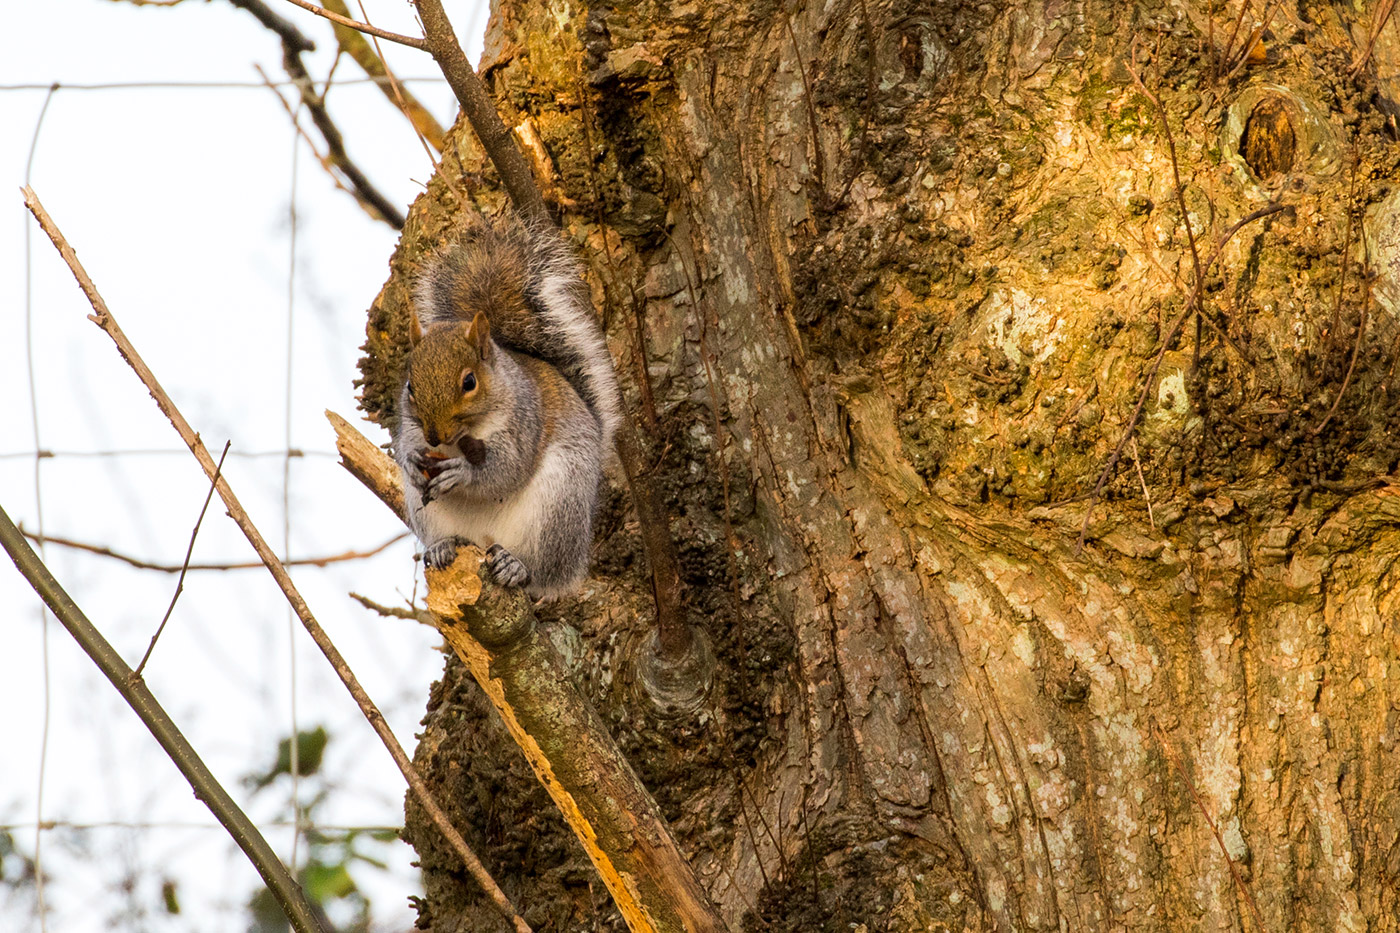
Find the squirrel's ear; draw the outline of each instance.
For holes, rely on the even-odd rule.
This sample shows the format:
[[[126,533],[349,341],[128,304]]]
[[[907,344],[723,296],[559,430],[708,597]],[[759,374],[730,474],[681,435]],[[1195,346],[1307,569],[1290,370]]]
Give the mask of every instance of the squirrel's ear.
[[[417,346],[422,339],[423,333],[416,311],[410,309],[410,325],[409,329],[410,347],[413,348]]]
[[[468,332],[468,338],[477,350],[479,358],[484,360],[489,358],[491,343],[490,326],[489,321],[484,312],[477,312],[470,324]]]

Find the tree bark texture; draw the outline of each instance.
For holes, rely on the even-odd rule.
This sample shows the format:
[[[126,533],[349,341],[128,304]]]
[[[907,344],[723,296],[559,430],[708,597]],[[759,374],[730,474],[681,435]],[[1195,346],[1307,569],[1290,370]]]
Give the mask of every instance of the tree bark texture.
[[[686,600],[716,655],[715,687],[701,716],[659,722],[631,688],[631,663],[652,616],[634,516],[613,492],[584,594],[541,610],[541,619],[657,801],[733,930],[1255,930],[1250,894],[1268,931],[1400,930],[1400,640],[1394,562],[1400,551],[1398,301],[1400,33],[1360,6],[1308,4],[1242,13],[1238,5],[838,0],[819,5],[499,2],[481,69],[509,126],[528,123],[549,157],[564,228],[581,249],[633,405],[643,412],[681,555]],[[418,757],[536,930],[620,929],[618,915],[470,679],[453,663],[433,692]],[[406,342],[408,282],[419,258],[449,234],[459,191],[492,208],[504,200],[468,129],[457,126],[438,176],[412,212],[386,288],[371,310],[363,388],[365,411],[389,424]],[[421,922],[430,930],[485,929],[494,922],[410,807],[408,831],[426,870]],[[1144,414],[1100,498],[1091,497],[1147,386]],[[1289,209],[1241,227],[1206,265],[1232,224],[1274,201]],[[1172,336],[1200,276],[1201,311]]]

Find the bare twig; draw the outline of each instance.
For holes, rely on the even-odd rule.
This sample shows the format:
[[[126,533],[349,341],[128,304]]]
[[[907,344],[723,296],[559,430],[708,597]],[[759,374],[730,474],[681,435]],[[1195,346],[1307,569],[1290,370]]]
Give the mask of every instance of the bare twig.
[[[180,569],[176,588],[169,605],[145,653],[133,673],[133,677],[139,679],[168,621],[183,590],[184,579],[189,569],[190,561],[199,530],[215,491],[215,486],[222,470],[222,466],[231,446],[231,441],[227,441],[215,470],[215,474],[192,531],[186,555]]]
[[[434,620],[430,613],[405,607],[392,607],[383,605],[367,597],[351,591],[348,595],[364,607],[384,617],[397,618],[416,621],[426,625],[435,625]]]
[[[130,365],[215,485],[230,515],[263,561],[299,619],[349,691],[399,767],[422,806],[504,918],[520,933],[528,933],[530,928],[441,809],[380,712],[311,611],[279,559],[244,510],[224,477],[216,477],[216,466],[207,449],[119,327],[70,246],[43,207],[32,189],[25,187],[25,203],[70,268],[95,311],[89,318],[107,333],[126,362]]]
[[[67,594],[30,547],[4,510],[0,507],[0,541],[19,570],[145,725],[208,808],[248,857],[298,933],[326,933],[303,892],[254,825],[222,787],[149,690]]]
[[[249,12],[281,39],[283,47],[283,67],[299,91],[302,102],[326,143],[326,154],[317,156],[325,168],[333,167],[343,175],[350,188],[350,192],[368,213],[400,230],[405,222],[402,210],[375,187],[368,177],[349,156],[345,148],[343,136],[326,109],[324,97],[316,94],[314,84],[301,59],[302,53],[315,50],[314,43],[303,35],[294,25],[278,16],[260,0],[228,0],[231,4]],[[304,132],[297,126],[297,133]]]
[[[1226,76],[1227,81],[1232,78],[1247,64],[1251,62],[1253,50],[1257,46],[1262,46],[1263,36],[1268,30],[1277,11],[1278,7],[1271,2],[1266,2],[1263,15],[1258,23],[1246,39],[1239,53],[1239,57],[1230,71]]]
[[[1117,465],[1128,442],[1132,437],[1142,417],[1151,389],[1164,358],[1187,320],[1196,310],[1203,284],[1199,279],[1194,282],[1182,312],[1173,322],[1161,339],[1160,348],[1145,378],[1134,410],[1125,429],[1088,498],[1088,503],[1076,546],[1076,552],[1082,551],[1092,516],[1094,506]],[[1235,233],[1249,223],[1286,210],[1284,205],[1274,204],[1253,212],[1231,226],[1221,237],[1203,265],[1205,271],[1211,268]]]
[[[167,573],[177,573],[184,569],[195,571],[229,571],[264,568],[262,561],[193,563],[176,565],[147,561],[127,555],[110,548],[56,536],[38,534],[21,529],[26,538],[37,543],[53,544],[114,559],[136,568]],[[375,556],[409,535],[403,532],[368,550],[350,550],[333,555],[286,560],[282,562],[285,567],[305,566],[322,568],[335,563],[365,559]]]
[[[1189,210],[1184,197],[1184,186],[1180,178],[1179,163],[1166,109],[1159,96],[1148,89],[1136,70],[1136,60],[1137,48],[1134,44],[1132,51],[1132,64],[1127,66],[1130,75],[1141,92],[1146,96],[1156,109],[1168,147],[1173,180],[1174,192],[1185,230],[1192,259],[1194,276],[1198,291],[1204,274]],[[1198,362],[1200,332],[1198,318],[1197,345],[1193,362],[1193,368]]]
[[[1393,14],[1396,4],[1396,0],[1380,0],[1373,13],[1371,29],[1369,33],[1367,42],[1362,52],[1353,65],[1349,77],[1355,77],[1365,65],[1369,59],[1380,33]]]
[[[548,210],[527,161],[502,121],[493,102],[462,49],[440,0],[413,0],[423,23],[425,38],[420,47],[428,51],[440,67],[484,149],[495,167],[516,209],[532,221],[549,221]]]
[[[1149,490],[1141,463],[1135,436],[1131,442],[1133,456],[1138,477],[1143,490],[1149,519],[1149,524],[1152,529],[1156,530],[1154,513]]]
[[[415,114],[411,112],[405,94],[394,74],[388,67],[377,37],[371,37],[377,55],[389,80],[389,86],[392,98],[413,127],[416,136],[435,172],[439,174],[460,204],[466,199],[449,173],[441,172],[437,153],[443,150],[445,143],[445,137],[434,119],[431,124],[438,129],[438,140],[436,144],[431,144],[420,125],[421,118],[415,118]],[[362,15],[367,22],[369,18],[362,1],[357,0]],[[424,113],[428,120],[432,120],[431,115]],[[336,34],[349,31],[342,29]]]
[[[428,51],[425,39],[402,35],[377,28],[366,23],[359,22],[326,9],[306,0],[288,0],[288,2],[342,26],[398,44],[423,51]]]
[[[278,15],[260,0],[229,0],[230,5],[243,9],[253,15],[266,28],[278,35],[285,47],[297,53],[315,51],[315,43],[297,29],[295,25]]]
[[[1220,61],[1227,65],[1233,57],[1234,43],[1245,17],[1252,6],[1251,0],[1242,0],[1240,11],[1233,24],[1220,57]],[[1213,78],[1219,79],[1218,62]]]
[[[334,31],[340,48],[353,59],[366,74],[376,79],[381,89],[403,111],[418,134],[437,152],[441,152],[445,144],[445,131],[436,119],[418,99],[405,89],[389,69],[381,52],[371,48],[360,31],[340,23],[334,23]],[[349,19],[349,9],[342,0],[325,0],[325,9]]]
[[[824,162],[819,131],[819,125],[814,106],[811,81],[806,68],[790,16],[784,15],[784,21],[788,35],[793,47],[796,63],[802,80],[804,101],[813,149],[813,170],[818,188],[824,190],[825,180]]]
[[[1310,432],[1315,437],[1320,434],[1337,412],[1347,389],[1352,378],[1365,332],[1370,295],[1369,283],[1368,282],[1365,291],[1358,324],[1358,331],[1352,349],[1349,365],[1342,384],[1338,391],[1337,396],[1323,420]]]
[[[354,197],[367,211],[373,219],[379,220],[383,219],[375,208],[364,201],[360,194],[347,185],[336,172],[332,158],[327,154],[322,153],[313,139],[301,124],[297,113],[283,96],[260,65],[255,63],[254,67],[266,87],[272,91],[293,125],[295,131],[306,144],[336,188]]]
[[[1258,930],[1262,933],[1267,933],[1260,911],[1250,888],[1240,875],[1237,867],[1226,846],[1216,823],[1210,814],[1196,787],[1186,772],[1179,757],[1158,723],[1154,719],[1151,724],[1154,734],[1163,748],[1173,768],[1184,783],[1202,815],[1205,819],[1225,859],[1234,882],[1244,897],[1250,909]]]
[[[1353,144],[1351,171],[1346,207],[1347,217],[1346,231],[1343,243],[1343,253],[1339,279],[1337,287],[1331,324],[1324,339],[1323,356],[1324,363],[1330,352],[1335,333],[1340,325],[1340,317],[1345,283],[1349,270],[1349,258],[1353,240],[1354,212],[1357,172],[1359,161],[1359,152]]]

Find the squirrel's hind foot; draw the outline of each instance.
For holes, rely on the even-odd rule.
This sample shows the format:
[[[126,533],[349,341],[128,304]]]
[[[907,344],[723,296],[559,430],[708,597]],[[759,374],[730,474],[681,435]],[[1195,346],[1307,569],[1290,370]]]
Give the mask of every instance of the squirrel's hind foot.
[[[494,544],[488,549],[483,563],[491,579],[498,584],[505,586],[522,587],[530,581],[530,574],[523,564],[513,555],[499,544]]]

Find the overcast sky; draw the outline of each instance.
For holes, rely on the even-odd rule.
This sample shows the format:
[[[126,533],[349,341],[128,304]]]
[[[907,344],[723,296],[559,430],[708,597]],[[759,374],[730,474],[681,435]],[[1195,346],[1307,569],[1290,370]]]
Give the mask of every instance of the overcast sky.
[[[212,450],[233,443],[225,473],[264,536],[282,546],[285,442],[308,455],[289,461],[290,555],[315,556],[376,547],[403,529],[336,463],[323,408],[356,418],[353,386],[367,307],[384,280],[397,235],[336,189],[303,143],[295,166],[291,120],[268,88],[136,87],[84,90],[82,84],[257,83],[254,63],[282,79],[280,44],[250,16],[221,0],[189,0],[171,10],[102,0],[51,0],[9,5],[0,64],[0,168],[10,220],[0,226],[0,505],[28,530],[43,530],[153,561],[180,563],[208,483],[103,333],[86,319],[87,303],[42,233],[32,226],[26,267],[26,215],[18,192],[44,101],[49,99],[28,177],[135,345]],[[50,930],[243,930],[242,907],[257,877],[136,720],[58,624],[49,620],[46,659],[36,596],[7,560],[0,568],[0,705],[0,820],[27,854],[34,847],[47,679],[49,714],[42,818],[67,824],[43,834]],[[291,730],[292,706],[302,729],[324,723],[333,735],[323,779],[304,781],[303,798],[332,789],[317,818],[343,825],[400,825],[403,782],[264,571],[193,572],[147,671],[148,684],[230,791],[246,806],[284,857],[291,851],[286,783],[251,797],[239,778],[271,760],[276,740]],[[414,593],[413,544],[403,540],[372,560],[294,571],[295,581],[408,748],[441,662],[436,635],[407,622],[379,619],[346,597],[351,588],[388,604]],[[50,544],[48,566],[130,664],[138,660],[174,591],[175,578]],[[393,200],[407,207],[432,170],[407,124],[371,85],[337,86],[328,100],[354,158]],[[391,859],[391,873],[357,870],[388,930],[412,925],[405,897],[418,891],[408,848],[398,845],[374,853]],[[196,562],[242,561],[254,555],[215,500],[195,545]],[[280,0],[267,1],[319,42],[307,62],[316,78],[327,74],[333,40],[326,24]],[[375,23],[402,32],[416,31],[404,0],[365,0]],[[31,903],[0,895],[0,929],[38,930]],[[428,57],[398,48],[385,50],[401,76],[433,76]],[[446,125],[457,109],[441,82],[413,86]],[[448,1],[460,35],[485,25],[472,0]],[[171,919],[158,913],[160,886],[177,881],[183,914]],[[297,214],[288,383],[289,287],[293,190]],[[35,450],[59,454],[41,461],[36,499]],[[55,94],[18,85],[65,85]],[[361,77],[347,61],[336,78]]]

